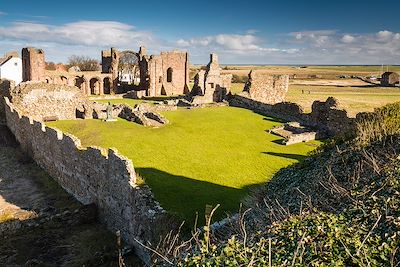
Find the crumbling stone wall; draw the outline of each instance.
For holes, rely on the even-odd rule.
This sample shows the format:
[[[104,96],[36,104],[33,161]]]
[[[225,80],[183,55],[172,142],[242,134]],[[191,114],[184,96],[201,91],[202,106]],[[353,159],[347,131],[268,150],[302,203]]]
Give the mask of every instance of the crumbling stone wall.
[[[174,95],[180,95],[188,93],[189,73],[189,64],[188,53],[175,51],[169,52],[163,52],[159,55],[153,55],[149,56],[145,54],[146,52],[143,47],[139,52],[139,63],[141,80],[140,83],[140,88],[147,91],[147,96]]]
[[[131,160],[121,155],[114,149],[107,150],[95,147],[83,148],[79,139],[71,135],[63,133],[56,129],[45,126],[42,122],[36,121],[24,115],[5,97],[5,106],[7,125],[18,141],[25,153],[29,153],[36,162],[45,170],[67,191],[83,204],[95,203],[98,208],[100,220],[112,231],[121,231],[121,235],[129,244],[134,246],[138,255],[144,260],[148,262],[149,258],[148,252],[134,240],[136,239],[145,244],[149,242],[155,242],[158,237],[156,231],[160,224],[168,224],[165,212],[155,200],[149,186],[137,186],[135,171]]]
[[[27,47],[29,48],[23,48],[22,51],[22,61],[23,81],[44,81],[45,75],[45,57],[44,52],[42,49],[38,49],[31,47]]]
[[[289,81],[289,75],[270,75],[256,70],[252,70],[249,74],[249,78],[245,85],[244,89],[241,95],[260,102],[268,104],[274,104],[278,103],[283,102],[288,91]]]
[[[310,123],[316,125],[321,129],[323,129],[330,133],[331,135],[335,135],[339,134],[344,133],[350,129],[354,128],[354,119],[347,117],[347,110],[341,109],[338,100],[330,96],[326,101],[314,101],[312,105],[312,111],[309,116]]]
[[[40,121],[60,119],[61,120],[74,119],[78,117],[83,118],[92,118],[92,108],[89,99],[76,87],[72,86],[30,82],[26,82],[14,87],[9,87],[7,95],[12,102],[19,110],[21,114],[29,116],[34,119]]]
[[[113,104],[112,107],[112,114],[113,118],[119,117],[124,119],[130,121],[146,126],[157,127],[169,123],[169,121],[163,116],[157,112],[152,108],[147,108],[147,105],[138,105],[133,108],[126,104]],[[95,102],[93,105],[93,117],[97,119],[105,119],[108,117],[106,112],[108,104]]]
[[[230,74],[221,74],[221,69],[219,65],[218,58],[217,54],[214,53],[210,55],[210,61],[205,70],[201,70],[195,77],[195,82],[190,95],[192,97],[191,102],[195,104],[201,104],[215,102],[220,102],[225,99],[226,95],[230,90],[232,75]]]
[[[102,69],[102,73],[109,73],[110,71],[112,59],[111,55],[111,51],[109,50],[102,50],[101,55],[102,58],[101,63]]]
[[[298,122],[302,125],[318,129],[320,135],[324,135],[333,136],[346,133],[355,129],[355,119],[348,117],[346,110],[340,108],[337,100],[330,96],[326,101],[314,101],[312,108],[312,112],[308,114],[303,113],[302,107],[297,104],[288,102],[283,102],[275,104],[267,104],[241,95],[236,95],[229,100],[230,106],[240,107],[252,110],[261,114],[278,118],[287,121],[294,121]]]

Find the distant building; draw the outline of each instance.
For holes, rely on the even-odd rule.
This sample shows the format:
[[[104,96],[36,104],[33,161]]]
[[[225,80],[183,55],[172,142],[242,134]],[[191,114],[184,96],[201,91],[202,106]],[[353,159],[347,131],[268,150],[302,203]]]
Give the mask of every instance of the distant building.
[[[22,80],[22,62],[21,58],[18,57],[18,54],[14,53],[8,53],[10,54],[6,54],[3,58],[0,58],[0,79],[5,79],[9,80],[14,81],[16,85],[20,83]]]
[[[394,72],[386,72],[382,74],[381,81],[381,85],[384,86],[396,86],[397,83],[398,85],[400,80],[400,76],[398,73]]]

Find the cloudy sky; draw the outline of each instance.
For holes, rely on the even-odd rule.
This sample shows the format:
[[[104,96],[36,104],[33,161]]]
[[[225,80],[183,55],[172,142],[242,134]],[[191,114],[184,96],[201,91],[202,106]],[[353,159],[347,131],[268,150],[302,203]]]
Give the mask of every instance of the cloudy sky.
[[[79,1],[75,0],[63,1],[0,0],[0,54],[28,46],[32,46],[45,49],[46,61],[67,62],[70,55],[86,55],[100,60],[100,51],[112,46],[121,49],[138,50],[139,45],[145,45],[150,53],[158,53],[162,50],[180,50],[189,51],[191,63],[202,64],[208,62],[210,52],[218,52],[221,63],[228,64],[378,64],[400,64],[400,0],[362,1],[357,0],[337,1],[308,0],[250,1],[223,0],[205,1],[178,1],[174,0],[152,1]]]

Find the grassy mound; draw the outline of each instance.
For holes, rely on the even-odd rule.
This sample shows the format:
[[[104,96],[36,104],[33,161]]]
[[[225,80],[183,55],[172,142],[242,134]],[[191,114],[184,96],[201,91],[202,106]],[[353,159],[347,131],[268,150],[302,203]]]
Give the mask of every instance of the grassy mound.
[[[332,144],[312,157],[299,164],[285,169],[276,174],[268,184],[254,191],[248,199],[247,206],[248,210],[238,219],[238,223],[220,230],[210,237],[209,229],[205,228],[204,237],[199,239],[197,234],[190,246],[183,246],[186,250],[183,257],[173,263],[179,266],[364,266],[398,266],[400,262],[400,168],[400,103],[386,106],[367,116],[359,123],[356,138],[341,144]]]

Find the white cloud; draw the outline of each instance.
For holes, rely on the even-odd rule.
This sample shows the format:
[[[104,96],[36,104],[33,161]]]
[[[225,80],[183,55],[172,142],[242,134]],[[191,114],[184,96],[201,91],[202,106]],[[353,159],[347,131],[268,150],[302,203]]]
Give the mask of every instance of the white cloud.
[[[355,37],[349,34],[345,34],[341,39],[342,42],[345,43],[353,43],[356,39]]]
[[[393,37],[393,33],[389,31],[385,30],[381,31],[379,31],[376,35],[379,41],[384,42],[388,41],[389,40]]]
[[[184,47],[189,47],[192,49],[207,49],[211,51],[217,51],[225,53],[229,52],[230,53],[238,54],[249,53],[249,54],[256,53],[283,52],[286,53],[286,52],[293,53],[298,50],[294,49],[289,50],[276,48],[272,47],[266,47],[262,45],[263,41],[258,37],[254,34],[221,34],[209,36],[199,37],[186,40],[180,38],[177,42],[177,45]]]
[[[151,33],[137,30],[131,25],[113,21],[79,21],[77,22],[69,23],[59,26],[53,26],[45,24],[28,22],[15,22],[9,27],[0,27],[0,37],[6,39],[22,40],[34,42],[48,42],[75,45],[97,46],[100,44],[106,46],[120,46],[133,45],[152,42],[154,38]]]
[[[293,44],[297,44],[302,47],[298,56],[305,62],[324,64],[379,64],[383,63],[392,64],[399,64],[400,58],[400,33],[395,33],[390,31],[384,30],[374,33],[362,34],[352,33],[342,34],[333,30],[325,30],[321,31],[307,31],[290,33],[288,43]]]
[[[342,33],[336,30],[301,31],[280,34],[276,40],[272,36],[268,36],[268,42],[256,30],[249,30],[242,34],[223,33],[214,35],[202,36],[195,36],[186,39],[166,40],[157,37],[154,33],[139,29],[131,25],[114,21],[79,21],[56,26],[47,24],[24,21],[0,26],[0,54],[13,50],[19,50],[23,47],[32,46],[45,49],[47,61],[65,62],[68,57],[73,54],[86,55],[100,59],[100,50],[114,46],[123,49],[132,49],[137,50],[139,46],[144,45],[148,48],[149,53],[155,53],[176,49],[189,50],[191,63],[207,63],[209,53],[215,52],[220,54],[221,63],[277,64],[400,64],[400,33],[393,32],[386,30],[366,34],[352,33]]]
[[[0,16],[6,16],[8,14],[5,12],[0,11]]]

